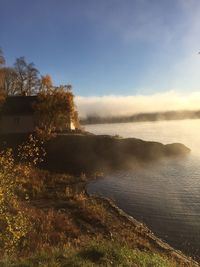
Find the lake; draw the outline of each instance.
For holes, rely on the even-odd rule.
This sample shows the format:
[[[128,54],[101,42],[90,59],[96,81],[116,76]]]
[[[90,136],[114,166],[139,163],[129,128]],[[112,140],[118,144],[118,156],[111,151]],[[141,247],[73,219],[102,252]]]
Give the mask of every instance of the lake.
[[[91,182],[87,188],[89,193],[95,193],[113,199],[117,205],[130,215],[146,224],[157,236],[166,241],[174,247],[197,259],[200,259],[200,119],[194,120],[168,121],[110,124],[86,125],[86,130],[96,134],[101,134],[118,135],[124,137],[132,137],[141,139],[161,142],[165,144],[176,142],[183,143],[191,149],[191,153],[185,157],[180,159],[176,158],[163,160],[147,166],[141,169],[125,170],[119,171],[105,176],[101,179]]]

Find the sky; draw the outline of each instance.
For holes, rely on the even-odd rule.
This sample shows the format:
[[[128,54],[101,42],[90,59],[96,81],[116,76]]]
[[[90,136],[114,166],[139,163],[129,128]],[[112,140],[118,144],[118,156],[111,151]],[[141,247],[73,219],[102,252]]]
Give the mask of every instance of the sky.
[[[43,75],[49,73],[56,85],[71,83],[79,105],[88,105],[93,101],[99,101],[105,104],[105,97],[113,103],[111,99],[116,99],[123,104],[126,99],[133,101],[132,106],[136,104],[133,100],[142,97],[147,100],[159,95],[159,102],[165,101],[166,95],[184,100],[180,106],[184,108],[188,106],[183,104],[187,102],[187,95],[190,102],[200,89],[200,39],[200,0],[194,0],[55,0],[0,0],[0,46],[3,50],[7,61],[7,65],[12,65],[17,57],[25,56],[28,62],[33,62]],[[131,107],[132,113],[135,109]],[[143,104],[145,110],[145,100]]]

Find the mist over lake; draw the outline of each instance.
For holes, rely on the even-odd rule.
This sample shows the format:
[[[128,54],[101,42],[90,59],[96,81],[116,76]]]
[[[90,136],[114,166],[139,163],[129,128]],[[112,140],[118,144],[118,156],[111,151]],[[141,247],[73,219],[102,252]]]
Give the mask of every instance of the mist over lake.
[[[133,137],[153,141],[157,141],[166,144],[176,142],[185,144],[191,149],[191,153],[183,158],[173,158],[159,161],[148,165],[144,168],[139,168],[127,171],[123,170],[106,175],[101,179],[91,182],[88,186],[88,193],[97,193],[103,196],[111,198],[115,201],[117,205],[129,214],[148,225],[151,230],[160,237],[176,248],[182,250],[187,254],[195,257],[200,258],[200,159],[200,119],[195,120],[167,121],[136,123],[106,124],[92,125],[85,126],[86,130],[98,134],[118,135],[124,137]]]

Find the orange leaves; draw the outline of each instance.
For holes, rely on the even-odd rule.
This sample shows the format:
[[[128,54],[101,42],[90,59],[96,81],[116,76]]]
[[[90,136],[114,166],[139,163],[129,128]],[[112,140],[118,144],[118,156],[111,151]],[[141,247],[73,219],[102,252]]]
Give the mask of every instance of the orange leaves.
[[[41,91],[38,95],[38,100],[34,106],[35,112],[37,119],[38,127],[40,132],[43,131],[47,136],[57,131],[70,130],[71,124],[73,120],[75,115],[75,111],[74,96],[70,89],[65,89],[70,86],[61,86],[50,90],[46,90]],[[47,77],[43,80],[48,82],[49,78]],[[76,117],[78,116],[76,113]]]
[[[41,77],[41,90],[44,91],[49,90],[53,87],[53,83],[50,75],[47,74],[47,75]]]

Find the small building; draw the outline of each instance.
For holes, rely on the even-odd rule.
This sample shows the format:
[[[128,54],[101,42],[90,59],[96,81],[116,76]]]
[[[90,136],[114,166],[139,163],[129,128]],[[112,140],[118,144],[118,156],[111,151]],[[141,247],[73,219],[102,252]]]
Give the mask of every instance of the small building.
[[[37,101],[37,96],[8,96],[5,101],[1,109],[0,116],[0,134],[19,133],[29,133],[34,132],[36,127],[38,124],[38,120],[35,115],[34,105]],[[65,130],[73,130],[75,129],[74,125],[72,121],[67,121],[66,124],[67,125]]]

